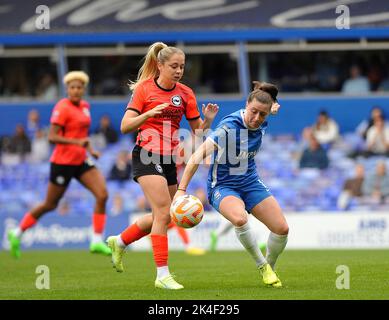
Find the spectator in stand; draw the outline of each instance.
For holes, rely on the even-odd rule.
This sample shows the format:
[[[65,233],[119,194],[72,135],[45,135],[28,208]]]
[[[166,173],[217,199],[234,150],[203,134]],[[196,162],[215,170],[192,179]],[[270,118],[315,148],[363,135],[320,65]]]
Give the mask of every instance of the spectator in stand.
[[[367,175],[362,187],[363,194],[372,198],[374,202],[380,204],[384,203],[386,199],[389,195],[389,176],[386,171],[386,165],[384,161],[379,161],[376,165],[375,173]]]
[[[31,151],[31,142],[25,132],[24,126],[21,124],[17,124],[14,136],[4,136],[1,141],[2,147],[2,163],[6,165],[15,165],[20,163],[24,161],[26,157]]]
[[[373,126],[369,128],[367,132],[366,143],[367,150],[366,151],[366,156],[383,155],[389,156],[389,127],[385,123],[384,119],[381,117],[379,117],[374,120]]]
[[[337,205],[339,210],[344,210],[348,209],[350,202],[354,197],[358,198],[363,195],[362,191],[362,187],[365,175],[365,167],[361,164],[357,164],[355,167],[355,173],[354,177],[347,179],[344,184],[343,189],[341,193],[338,198]]]
[[[389,91],[389,62],[386,58],[386,62],[383,62],[381,65],[382,77],[380,82],[378,85],[377,91],[383,93]]]
[[[343,84],[342,89],[342,93],[346,95],[361,95],[368,94],[370,91],[370,86],[369,82],[367,78],[361,75],[361,70],[359,66],[357,65],[352,65],[350,68],[350,78],[347,79]]]
[[[311,133],[309,141],[309,146],[304,150],[302,155],[300,159],[300,168],[309,168],[326,169],[329,164],[329,160],[326,152],[321,146],[318,142],[315,136]]]
[[[36,133],[41,127],[40,124],[40,117],[39,112],[35,109],[33,109],[29,111],[27,120],[26,133],[31,140],[35,139]]]
[[[131,157],[127,151],[121,151],[117,156],[115,163],[112,167],[110,171],[109,180],[116,180],[122,182],[128,181],[131,177],[132,170],[131,161]]]
[[[58,97],[59,96],[58,91],[58,86],[56,82],[54,77],[49,73],[45,73],[38,84],[36,91],[36,96],[40,99],[47,101],[55,101]]]
[[[16,154],[20,155],[21,159],[23,159],[26,155],[27,154],[31,152],[31,142],[26,133],[23,125],[18,123],[15,130],[15,134],[11,137],[10,144],[10,152]]]
[[[359,135],[364,139],[362,140],[366,140],[367,134],[368,129],[369,129],[373,126],[374,122],[375,119],[380,118],[385,119],[385,115],[383,109],[378,106],[374,106],[371,110],[369,119],[364,120],[357,126],[356,130]]]
[[[389,91],[389,77],[385,78],[384,78],[380,84],[377,91]]]
[[[105,115],[101,117],[100,122],[100,126],[96,129],[95,133],[98,134],[102,134],[104,137],[107,144],[111,144],[117,142],[118,140],[118,136],[117,132],[111,125],[111,120],[109,116]]]
[[[377,57],[373,57],[376,61],[371,64],[368,69],[367,76],[370,86],[371,91],[377,91],[377,90],[379,86],[382,81],[383,75],[383,66],[377,61],[379,61],[379,57],[375,56]]]
[[[316,123],[311,127],[305,128],[303,132],[303,138],[310,143],[311,138],[312,134],[324,149],[328,149],[330,145],[336,141],[338,137],[339,133],[339,129],[337,124],[334,120],[329,117],[328,113],[323,109],[319,114]]]
[[[122,196],[119,192],[118,192],[114,194],[112,201],[112,205],[109,211],[111,216],[117,216],[123,214],[125,210],[124,205],[124,200]]]
[[[50,153],[50,145],[47,138],[46,132],[40,129],[39,129],[35,132],[35,136],[32,140],[31,147],[31,153],[29,158],[30,162],[35,163],[37,163],[45,161],[49,159]]]
[[[384,154],[382,151],[377,150],[381,148],[386,149],[382,145],[380,146],[385,139],[386,134],[381,135],[383,139],[376,139],[377,135],[377,126],[374,125],[378,123],[378,131],[381,130],[386,131],[386,129],[380,129],[382,121],[384,128],[389,128],[389,123],[385,121],[385,116],[383,110],[379,107],[375,106],[370,113],[370,118],[365,120],[360,123],[356,129],[356,131],[359,135],[361,139],[355,146],[355,150],[348,157],[355,158],[361,156],[367,157],[370,156]],[[367,135],[369,131],[369,142],[367,142]],[[378,153],[373,150],[379,151]]]

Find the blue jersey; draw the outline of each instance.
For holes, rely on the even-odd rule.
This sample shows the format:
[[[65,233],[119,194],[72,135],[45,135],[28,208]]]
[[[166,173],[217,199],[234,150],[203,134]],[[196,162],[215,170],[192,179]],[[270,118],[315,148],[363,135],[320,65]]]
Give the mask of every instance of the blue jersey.
[[[260,179],[257,172],[254,158],[260,148],[265,131],[267,127],[267,122],[265,122],[257,129],[248,129],[243,119],[245,110],[241,109],[223,118],[213,133],[208,138],[212,139],[218,147],[213,154],[212,164],[209,171],[208,178],[208,193],[212,189],[219,186],[224,186],[236,188],[242,188],[246,187]]]

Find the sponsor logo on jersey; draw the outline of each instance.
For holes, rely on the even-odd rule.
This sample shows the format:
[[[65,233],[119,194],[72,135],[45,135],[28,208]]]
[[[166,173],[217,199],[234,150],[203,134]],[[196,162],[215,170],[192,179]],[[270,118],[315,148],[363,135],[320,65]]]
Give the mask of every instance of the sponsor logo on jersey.
[[[237,156],[238,159],[241,160],[247,159],[251,159],[255,157],[257,153],[257,151],[248,152],[246,151],[240,151],[240,152]]]

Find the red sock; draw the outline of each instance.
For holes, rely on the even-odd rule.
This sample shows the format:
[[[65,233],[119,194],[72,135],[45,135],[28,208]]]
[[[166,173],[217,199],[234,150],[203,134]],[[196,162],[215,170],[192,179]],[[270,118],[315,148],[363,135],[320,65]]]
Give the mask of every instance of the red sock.
[[[165,235],[160,235],[152,234],[151,237],[154,259],[157,266],[158,267],[160,267],[167,266],[168,258],[168,237]]]
[[[133,242],[149,234],[140,229],[138,225],[135,223],[130,226],[124,231],[120,235],[122,240],[125,245],[128,245]]]
[[[32,216],[30,212],[27,212],[21,221],[19,225],[20,229],[24,232],[26,230],[30,228],[36,224],[37,220],[36,218]]]
[[[98,234],[102,234],[104,230],[106,221],[106,214],[100,214],[94,213],[93,216],[93,224],[94,232]]]

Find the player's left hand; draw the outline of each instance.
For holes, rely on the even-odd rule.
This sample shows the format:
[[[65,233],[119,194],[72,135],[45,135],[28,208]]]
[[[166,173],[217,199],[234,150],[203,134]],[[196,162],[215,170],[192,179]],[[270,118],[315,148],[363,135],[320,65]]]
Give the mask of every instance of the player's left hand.
[[[213,120],[218,112],[219,108],[217,104],[208,103],[206,107],[203,103],[202,108],[202,112],[204,116],[204,118],[208,120],[209,121],[213,121]]]
[[[101,154],[100,152],[93,150],[91,150],[90,153],[93,158],[97,160],[98,159],[100,158]]]
[[[271,107],[271,109],[270,113],[273,115],[277,114],[280,107],[281,107],[279,103],[278,102],[274,102]]]

